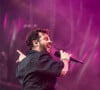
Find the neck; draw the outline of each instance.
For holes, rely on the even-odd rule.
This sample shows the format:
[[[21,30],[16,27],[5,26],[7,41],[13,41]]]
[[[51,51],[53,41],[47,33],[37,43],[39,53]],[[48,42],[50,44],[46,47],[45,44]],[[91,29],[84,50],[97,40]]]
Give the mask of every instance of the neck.
[[[39,52],[42,51],[37,47],[38,48],[34,47],[31,49]]]

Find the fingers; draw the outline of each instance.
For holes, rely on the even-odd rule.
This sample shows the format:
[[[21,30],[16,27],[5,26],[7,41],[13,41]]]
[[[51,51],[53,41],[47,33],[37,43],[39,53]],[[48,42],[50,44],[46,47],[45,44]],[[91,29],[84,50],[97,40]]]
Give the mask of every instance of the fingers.
[[[60,50],[61,59],[63,59],[61,60],[65,59],[69,60],[72,54],[70,54],[66,52],[65,52],[62,50]]]
[[[22,61],[22,60],[27,56],[20,51],[21,50],[16,50],[19,55],[18,60],[17,58],[16,63],[18,63]]]
[[[16,61],[16,63],[19,63],[20,62],[18,58]]]
[[[64,53],[62,52],[64,51],[60,50],[60,54]]]
[[[73,54],[69,54],[69,57],[73,56],[71,55]]]
[[[18,55],[19,54],[21,54],[23,53],[19,50],[17,50]]]

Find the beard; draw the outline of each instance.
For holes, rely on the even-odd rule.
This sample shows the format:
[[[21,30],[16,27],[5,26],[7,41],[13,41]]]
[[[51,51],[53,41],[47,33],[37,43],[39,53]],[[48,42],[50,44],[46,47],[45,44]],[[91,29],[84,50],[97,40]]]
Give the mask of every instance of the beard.
[[[48,48],[48,45],[42,44],[40,42],[40,50],[43,51],[50,53],[51,52],[51,48]]]
[[[46,46],[42,44],[40,44],[40,50],[43,51],[47,51]]]

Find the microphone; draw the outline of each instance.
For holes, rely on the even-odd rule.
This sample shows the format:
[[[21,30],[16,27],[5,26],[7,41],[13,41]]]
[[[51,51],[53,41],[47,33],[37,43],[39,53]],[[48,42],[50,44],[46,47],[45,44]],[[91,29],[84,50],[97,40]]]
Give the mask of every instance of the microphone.
[[[70,56],[70,60],[74,62],[83,64],[83,62],[82,62],[71,57]],[[53,54],[57,57],[60,57],[60,51],[57,51]]]

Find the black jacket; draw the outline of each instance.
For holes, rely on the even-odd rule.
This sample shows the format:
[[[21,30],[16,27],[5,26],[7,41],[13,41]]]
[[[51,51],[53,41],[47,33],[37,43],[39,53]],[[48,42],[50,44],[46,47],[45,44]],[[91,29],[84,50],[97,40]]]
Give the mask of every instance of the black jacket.
[[[29,51],[26,58],[19,63],[17,68],[16,71],[16,76],[19,80],[23,87],[23,90],[55,90],[54,87],[54,86],[56,82],[56,77],[60,76],[61,71],[63,67],[63,62],[61,61],[57,61],[53,60],[51,56],[48,53],[44,52],[39,52],[31,50],[32,51]]]

